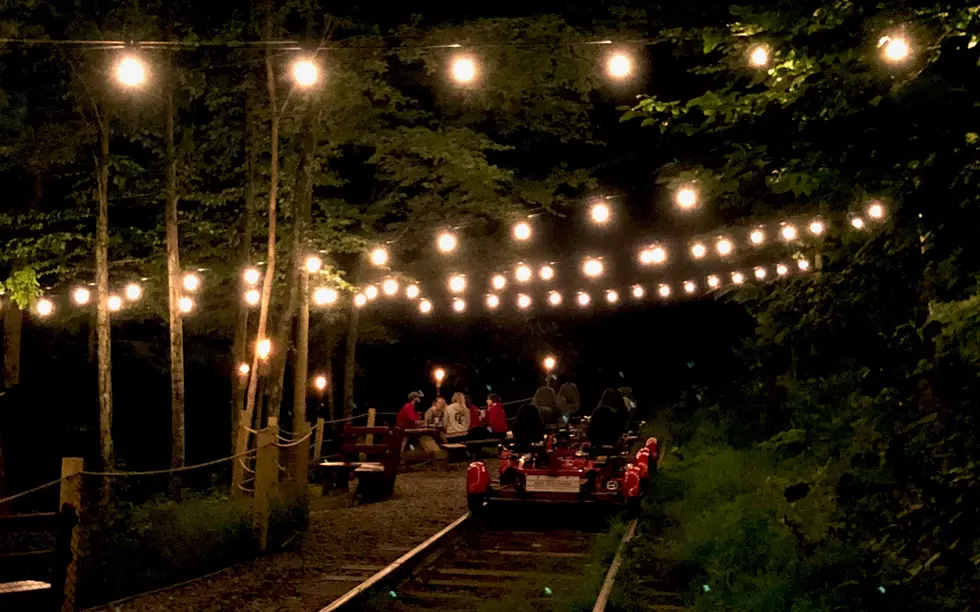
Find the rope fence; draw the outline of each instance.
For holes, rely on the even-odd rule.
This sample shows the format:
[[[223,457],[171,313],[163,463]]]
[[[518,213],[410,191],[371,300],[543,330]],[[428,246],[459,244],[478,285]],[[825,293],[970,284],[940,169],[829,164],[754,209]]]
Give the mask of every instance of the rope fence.
[[[7,497],[0,499],[0,505],[7,503],[28,495],[45,489],[52,486],[60,484],[65,478],[60,478],[48,482]]]

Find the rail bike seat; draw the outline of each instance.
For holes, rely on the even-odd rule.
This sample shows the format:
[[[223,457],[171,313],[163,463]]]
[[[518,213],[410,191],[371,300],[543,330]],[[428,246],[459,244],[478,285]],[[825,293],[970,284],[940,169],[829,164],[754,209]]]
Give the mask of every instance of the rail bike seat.
[[[535,445],[542,442],[545,432],[544,424],[539,409],[535,406],[531,404],[526,404],[520,408],[511,429],[513,436],[513,444],[514,448],[522,450],[528,450]]]
[[[625,429],[625,424],[620,414],[617,414],[613,408],[605,405],[599,405],[593,412],[589,421],[586,436],[592,447],[615,446],[622,436]]]

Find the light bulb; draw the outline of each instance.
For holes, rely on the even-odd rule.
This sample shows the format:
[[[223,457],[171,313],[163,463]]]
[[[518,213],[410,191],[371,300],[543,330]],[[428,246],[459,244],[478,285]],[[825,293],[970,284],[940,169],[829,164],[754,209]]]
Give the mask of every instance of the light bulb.
[[[743,283],[745,279],[743,274],[740,272],[734,272],[731,277],[734,284],[739,285]]]
[[[760,229],[755,229],[750,234],[750,240],[753,245],[761,245],[765,240],[765,233]]]
[[[590,215],[593,222],[597,224],[605,224],[611,219],[611,209],[606,203],[595,203],[590,210]]]
[[[189,313],[194,309],[195,304],[193,299],[187,296],[184,296],[179,299],[178,306],[179,310],[183,313]]]
[[[389,257],[389,253],[385,248],[381,247],[377,247],[372,251],[370,255],[371,263],[375,266],[384,266],[388,261]]]
[[[322,392],[326,389],[328,383],[327,378],[323,375],[319,375],[314,378],[313,384],[315,389]]]
[[[548,295],[548,302],[553,306],[559,306],[562,302],[562,294],[556,291],[551,291]]]
[[[247,376],[251,369],[248,363],[242,362],[237,368],[240,375]]]
[[[126,56],[117,64],[116,71],[116,77],[118,81],[124,85],[131,87],[142,85],[146,79],[146,72],[143,62],[132,56]]]
[[[420,313],[425,314],[429,314],[432,310],[432,306],[431,302],[425,299],[422,299],[419,304],[419,309]]]
[[[409,285],[406,289],[406,297],[411,300],[416,299],[420,293],[420,288],[416,285]]]
[[[115,312],[120,310],[123,302],[121,297],[117,295],[110,295],[107,300],[107,306],[110,311]]]
[[[658,247],[647,248],[641,251],[639,259],[640,259],[641,264],[646,265],[663,263],[666,259],[667,254],[665,249],[662,247],[656,246]]]
[[[584,274],[589,277],[596,277],[602,275],[604,268],[602,262],[596,259],[590,259],[585,261],[583,268]]]
[[[606,301],[611,304],[618,302],[619,297],[618,293],[614,290],[608,290],[605,295]]]
[[[394,279],[389,278],[384,281],[382,285],[382,289],[385,295],[390,296],[394,296],[398,292],[399,288],[398,282]]]
[[[372,300],[376,299],[378,295],[378,291],[377,287],[373,285],[370,285],[365,288],[363,293],[368,300]]]
[[[805,259],[801,259],[797,261],[798,268],[802,271],[806,271],[808,270],[810,266],[810,262]]]
[[[539,273],[539,277],[543,280],[548,281],[553,279],[555,275],[554,269],[549,265],[545,265],[540,268]]]
[[[442,232],[437,239],[437,246],[439,251],[443,253],[449,253],[455,250],[457,246],[457,239],[454,234],[447,232]]]
[[[72,295],[72,299],[76,305],[83,305],[87,304],[90,300],[91,294],[90,290],[84,287],[78,287],[73,291]]]
[[[460,293],[464,291],[466,287],[466,280],[464,276],[458,275],[453,275],[449,280],[448,284],[449,288],[452,293]]]
[[[860,217],[855,217],[851,219],[851,225],[855,228],[860,230],[864,228],[865,224],[864,220]]]
[[[333,304],[337,302],[339,298],[339,294],[335,289],[324,287],[320,287],[314,292],[313,299],[315,304],[320,305],[324,305]]]
[[[755,277],[760,280],[766,279],[767,274],[766,268],[761,267],[756,267],[754,273]]]
[[[645,296],[645,292],[644,288],[640,285],[634,285],[632,288],[632,294],[635,299],[639,299]]]
[[[663,284],[658,287],[658,292],[661,297],[665,298],[671,296],[671,289],[669,285]]]
[[[492,278],[492,285],[496,290],[501,290],[507,285],[506,277],[498,274]]]
[[[584,292],[580,292],[577,296],[577,301],[580,306],[584,307],[589,305],[591,301],[591,298],[589,294]]]
[[[359,293],[354,296],[353,302],[356,308],[360,308],[366,305],[368,298],[363,293]]]
[[[620,79],[628,77],[632,72],[632,61],[626,54],[618,53],[611,56],[607,62],[607,71],[610,76],[614,78]]]
[[[684,290],[687,294],[691,294],[695,292],[697,287],[695,282],[689,280],[685,282],[683,286]]]
[[[720,285],[720,281],[719,277],[715,275],[712,275],[707,278],[707,283],[710,288],[716,288]]]
[[[125,296],[128,300],[133,301],[140,299],[142,295],[142,289],[140,285],[136,283],[129,283],[125,288],[124,292]]]
[[[751,64],[756,67],[764,67],[768,65],[770,56],[769,51],[763,44],[752,48],[749,59]]]
[[[883,218],[884,214],[884,207],[879,203],[874,203],[869,206],[867,213],[870,218],[875,219],[879,219]]]
[[[700,243],[695,243],[691,248],[691,252],[692,256],[696,259],[700,259],[704,257],[706,253],[706,247]]]
[[[684,187],[678,191],[675,197],[675,201],[678,206],[683,209],[691,209],[697,204],[698,200],[697,192],[692,187]]]
[[[251,306],[259,305],[261,298],[261,293],[256,289],[252,289],[245,292],[244,299],[247,304]]]
[[[885,36],[879,40],[879,45],[882,49],[884,60],[894,63],[902,62],[908,58],[911,52],[910,44],[904,37],[900,36],[893,37]]]
[[[292,75],[295,83],[303,87],[309,87],[316,83],[318,79],[318,66],[310,59],[297,59],[292,66]]]
[[[823,222],[819,220],[815,220],[810,223],[808,228],[811,233],[818,236],[822,234],[826,230],[825,226]]]
[[[35,308],[38,315],[42,317],[46,317],[51,315],[54,311],[54,306],[53,302],[49,299],[45,298],[40,298],[36,303]]]
[[[729,255],[733,252],[734,248],[733,244],[730,240],[726,239],[720,239],[716,244],[716,250],[718,254],[724,257]]]
[[[267,339],[262,339],[257,342],[256,347],[256,351],[259,358],[263,360],[267,359],[271,353],[271,340]]]
[[[496,309],[499,305],[500,301],[498,296],[493,294],[489,294],[486,298],[486,304],[488,308],[492,309]]]
[[[523,294],[518,296],[517,304],[520,309],[526,309],[530,307],[532,302],[530,296]]]
[[[783,276],[787,274],[788,274],[788,268],[786,265],[782,264],[778,264],[776,268],[777,273],[779,276]]]
[[[322,267],[322,260],[317,256],[309,256],[305,262],[305,267],[308,273],[314,274],[318,272]]]
[[[466,305],[465,301],[459,298],[454,298],[452,306],[453,310],[458,313],[462,313],[466,309]]]
[[[452,62],[451,74],[453,79],[457,82],[463,84],[467,84],[473,82],[476,77],[476,64],[470,57],[458,57]]]
[[[533,274],[531,270],[527,265],[521,265],[517,267],[515,273],[515,277],[518,282],[525,283],[531,279]]]
[[[556,367],[556,359],[551,356],[547,356],[543,361],[543,365],[546,370],[550,372],[552,370]]]
[[[260,278],[260,272],[255,268],[247,268],[243,273],[243,278],[245,282],[249,285],[253,285],[257,284]]]
[[[798,232],[795,226],[791,225],[784,225],[780,231],[781,235],[784,240],[789,241],[795,240],[798,236]]]
[[[523,241],[529,240],[531,236],[531,227],[529,223],[525,222],[519,222],[514,226],[513,231],[513,235],[516,240]]]
[[[196,291],[200,285],[200,278],[196,274],[192,273],[186,273],[183,278],[183,285],[186,290],[192,292]]]

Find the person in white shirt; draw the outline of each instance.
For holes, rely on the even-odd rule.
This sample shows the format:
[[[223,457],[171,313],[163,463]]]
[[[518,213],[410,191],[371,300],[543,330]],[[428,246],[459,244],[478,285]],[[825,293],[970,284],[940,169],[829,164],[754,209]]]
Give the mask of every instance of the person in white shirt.
[[[464,394],[458,392],[452,395],[452,404],[446,408],[445,430],[447,438],[452,439],[458,439],[464,437],[469,433],[470,419],[470,412],[465,400]]]
[[[424,419],[426,427],[440,429],[444,429],[445,423],[446,404],[445,399],[438,396],[433,404],[425,413]]]

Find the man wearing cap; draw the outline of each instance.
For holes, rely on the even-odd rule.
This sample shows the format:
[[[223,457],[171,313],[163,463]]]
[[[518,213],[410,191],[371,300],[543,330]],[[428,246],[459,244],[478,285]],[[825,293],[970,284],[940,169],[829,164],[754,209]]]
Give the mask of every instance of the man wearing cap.
[[[417,427],[419,417],[416,408],[423,395],[422,391],[414,391],[408,394],[408,402],[401,408],[396,417],[396,426],[404,430]]]

